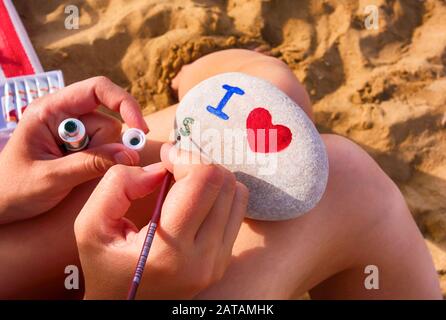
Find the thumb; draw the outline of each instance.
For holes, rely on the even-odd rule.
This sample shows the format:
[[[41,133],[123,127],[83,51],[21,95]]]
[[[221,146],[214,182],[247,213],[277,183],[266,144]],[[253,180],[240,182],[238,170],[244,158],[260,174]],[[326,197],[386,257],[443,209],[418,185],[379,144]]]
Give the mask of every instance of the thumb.
[[[138,154],[135,150],[127,149],[124,145],[117,143],[107,144],[67,155],[63,157],[53,160],[51,164],[54,177],[60,181],[64,181],[64,183],[71,187],[74,187],[80,184],[104,175],[108,169],[116,164],[121,164],[131,166],[137,165],[140,159]]]
[[[76,238],[78,242],[83,240],[90,241],[99,237],[114,237],[118,234],[122,236],[124,229],[128,223],[123,219],[130,206],[132,201],[143,197],[154,191],[162,181],[166,171],[161,163],[157,163],[143,168],[137,167],[115,166],[110,169],[96,187],[75,221],[75,230]]]

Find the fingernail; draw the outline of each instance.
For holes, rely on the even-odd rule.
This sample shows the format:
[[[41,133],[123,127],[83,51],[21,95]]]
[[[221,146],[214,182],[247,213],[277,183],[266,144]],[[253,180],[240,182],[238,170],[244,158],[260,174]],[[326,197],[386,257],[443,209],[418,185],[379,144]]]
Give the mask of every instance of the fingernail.
[[[146,166],[142,168],[144,171],[153,173],[155,172],[162,171],[166,170],[162,162],[157,162],[159,163],[156,163]]]
[[[117,164],[127,165],[130,166],[134,165],[133,162],[133,160],[129,154],[125,151],[120,151],[114,155],[114,159]]]

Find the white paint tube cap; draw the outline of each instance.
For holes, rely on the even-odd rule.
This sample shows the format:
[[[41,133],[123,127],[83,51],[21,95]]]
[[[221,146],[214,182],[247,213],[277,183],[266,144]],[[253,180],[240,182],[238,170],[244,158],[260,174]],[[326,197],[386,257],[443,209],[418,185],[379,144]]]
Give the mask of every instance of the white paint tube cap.
[[[146,139],[145,134],[142,130],[135,128],[128,128],[124,133],[122,137],[122,142],[125,146],[129,148],[137,151],[141,151],[144,147],[146,143]]]

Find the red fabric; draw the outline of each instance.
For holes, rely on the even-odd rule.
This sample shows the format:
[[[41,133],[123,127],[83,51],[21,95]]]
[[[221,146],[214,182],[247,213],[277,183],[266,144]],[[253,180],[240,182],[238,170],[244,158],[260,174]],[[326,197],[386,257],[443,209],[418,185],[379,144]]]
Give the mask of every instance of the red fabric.
[[[20,40],[13,23],[5,6],[3,1],[0,1],[0,65],[6,77],[12,77],[24,75],[34,74],[34,71]]]
[[[269,153],[278,152],[288,147],[292,140],[292,135],[291,131],[288,127],[281,125],[272,125],[272,117],[269,111],[263,108],[254,108],[247,117],[246,125],[248,132],[248,142],[252,151],[262,153]],[[274,144],[271,145],[272,150],[270,150],[270,132],[271,128],[276,130],[277,141],[276,148],[274,148]],[[261,131],[258,129],[265,129]]]

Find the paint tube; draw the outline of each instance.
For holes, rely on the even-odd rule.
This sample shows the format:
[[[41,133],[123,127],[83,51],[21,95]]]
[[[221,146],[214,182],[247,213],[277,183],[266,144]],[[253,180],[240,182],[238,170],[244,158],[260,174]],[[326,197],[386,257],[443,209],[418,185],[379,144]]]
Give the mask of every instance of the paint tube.
[[[68,118],[61,122],[58,128],[58,132],[59,136],[63,142],[66,149],[73,152],[82,150],[87,146],[89,142],[89,138],[86,132],[85,126],[80,120],[73,118]]]
[[[17,121],[17,115],[15,105],[14,93],[14,89],[10,82],[6,82],[5,84],[4,91],[4,95],[3,112],[6,124],[9,127],[15,126],[15,125]]]
[[[0,111],[3,113],[0,116],[0,152],[17,125],[17,123],[21,118],[24,110],[33,100],[46,95],[64,87],[63,73],[59,70],[33,75],[30,75],[8,78],[0,84]],[[86,137],[83,143],[88,143],[88,137]]]
[[[60,85],[59,80],[57,74],[53,73],[49,73],[47,76],[47,80],[49,85],[49,93],[53,93],[60,89]]]
[[[16,102],[15,104],[17,112],[17,118],[19,121],[22,117],[24,111],[28,103],[26,96],[25,86],[23,82],[24,81],[14,81]]]
[[[38,98],[38,92],[36,83],[34,79],[25,79],[25,87],[27,96],[28,104],[31,104],[34,100]]]
[[[46,95],[49,94],[49,87],[48,82],[45,76],[38,76],[37,78],[37,82],[38,96],[41,97]]]

